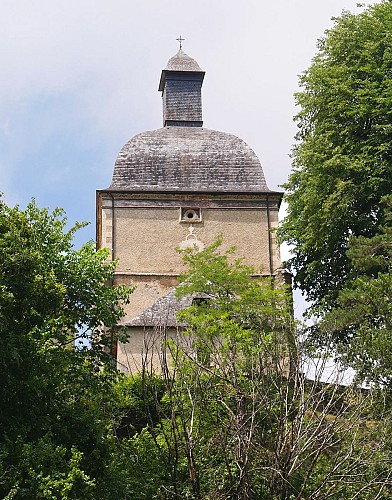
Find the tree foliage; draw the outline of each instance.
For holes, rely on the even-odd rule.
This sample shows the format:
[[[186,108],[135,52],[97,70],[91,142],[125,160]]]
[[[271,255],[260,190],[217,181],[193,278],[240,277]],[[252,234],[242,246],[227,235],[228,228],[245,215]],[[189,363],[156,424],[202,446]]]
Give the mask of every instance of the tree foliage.
[[[142,372],[125,377],[115,370],[106,352],[114,337],[108,334],[122,315],[121,302],[128,300],[130,289],[109,287],[115,264],[106,262],[107,253],[88,245],[77,251],[72,246],[73,229],[65,232],[65,220],[60,211],[39,210],[33,202],[25,211],[0,205],[0,334],[3,347],[0,357],[2,387],[0,421],[0,495],[8,500],[37,498],[80,499],[127,499],[214,498],[219,499],[388,498],[392,472],[389,459],[390,439],[388,401],[379,400],[375,419],[370,395],[355,388],[306,380],[303,354],[294,330],[290,292],[279,279],[254,277],[254,270],[230,252],[220,253],[220,240],[200,253],[188,252],[183,258],[188,266],[176,293],[195,299],[178,320],[185,326],[175,336],[163,328],[155,333],[162,355],[161,373],[156,373],[151,363],[145,363]],[[385,267],[381,250],[375,265]],[[74,341],[90,339],[89,346]]]
[[[296,118],[299,129],[293,153],[294,169],[285,187],[287,191],[288,214],[283,223],[280,234],[283,239],[293,246],[293,255],[287,263],[294,273],[295,284],[303,290],[319,312],[333,307],[339,292],[350,276],[352,269],[347,253],[350,237],[370,238],[381,233],[386,219],[380,200],[392,190],[392,109],[390,105],[392,97],[392,2],[385,0],[356,15],[346,12],[336,19],[334,27],[326,32],[326,36],[319,41],[318,52],[309,68],[300,77],[301,92],[295,94],[300,110]]]
[[[340,356],[351,366],[356,370],[357,378],[368,383],[386,386],[392,389],[392,305],[391,301],[392,293],[392,196],[385,196],[382,201],[385,216],[385,220],[380,233],[370,239],[362,236],[351,238],[347,254],[351,268],[350,276],[346,285],[339,293],[336,307],[328,312],[316,329],[324,339],[333,338],[337,346]]]
[[[105,286],[113,277],[115,263],[106,263],[107,251],[96,251],[92,242],[77,250],[73,248],[72,239],[80,224],[66,231],[66,220],[61,210],[40,210],[33,201],[24,211],[17,207],[11,208],[0,202],[0,376],[1,380],[0,407],[0,495],[7,498],[100,498],[100,490],[114,486],[108,475],[114,446],[110,424],[115,415],[109,393],[116,375],[110,366],[107,350],[112,339],[108,332],[119,320],[123,314],[121,304],[128,300],[130,288]]]
[[[133,433],[132,447],[141,451],[137,462],[144,464],[145,449],[157,466],[148,469],[151,476],[147,491],[168,498],[264,499],[343,498],[387,498],[392,470],[388,458],[387,440],[381,432],[389,418],[383,405],[378,406],[378,419],[372,420],[372,395],[361,391],[356,386],[343,387],[337,377],[329,385],[320,381],[324,364],[322,359],[314,381],[305,379],[306,364],[305,355],[294,333],[290,293],[281,282],[269,278],[255,279],[254,270],[230,252],[220,253],[219,241],[199,253],[189,252],[183,256],[188,268],[177,291],[179,297],[185,295],[193,297],[192,305],[181,312],[179,318],[185,329],[176,337],[162,329],[156,332],[156,340],[162,350],[161,383],[147,361],[137,381],[138,393],[144,398],[148,432]],[[143,489],[136,493],[134,498],[145,498]]]

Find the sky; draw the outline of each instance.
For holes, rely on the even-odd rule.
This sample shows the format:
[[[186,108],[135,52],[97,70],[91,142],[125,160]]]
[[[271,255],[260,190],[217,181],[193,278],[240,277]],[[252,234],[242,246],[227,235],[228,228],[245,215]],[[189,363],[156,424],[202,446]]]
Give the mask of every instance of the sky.
[[[359,13],[356,0],[143,0],[1,0],[0,31],[0,65],[2,72],[0,83],[0,188],[7,204],[24,206],[35,196],[39,207],[64,207],[70,221],[91,221],[90,225],[79,233],[76,244],[95,238],[95,190],[109,187],[116,157],[123,145],[135,134],[162,127],[162,105],[158,85],[161,71],[178,49],[177,37],[184,37],[183,50],[197,61],[206,74],[203,87],[203,115],[205,127],[235,134],[245,140],[260,157],[269,188],[276,189],[287,180],[290,170],[290,154],[296,129],[293,117],[296,112],[293,94],[298,90],[298,75],[308,67],[316,51],[317,41],[333,23],[331,17],[340,15],[343,9]]]

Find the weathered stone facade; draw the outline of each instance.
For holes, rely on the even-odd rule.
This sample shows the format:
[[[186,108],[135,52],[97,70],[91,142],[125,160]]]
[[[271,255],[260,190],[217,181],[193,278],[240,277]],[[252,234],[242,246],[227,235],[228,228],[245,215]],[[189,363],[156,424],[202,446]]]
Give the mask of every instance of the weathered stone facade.
[[[97,245],[111,249],[111,257],[119,259],[115,283],[137,284],[123,322],[130,329],[131,335],[129,343],[120,345],[117,351],[118,366],[123,369],[135,368],[142,363],[146,338],[152,339],[161,326],[169,327],[170,335],[175,335],[178,327],[174,313],[179,306],[173,294],[178,274],[184,270],[181,258],[176,248],[196,244],[201,248],[214,242],[218,234],[223,234],[225,249],[236,245],[238,256],[243,256],[261,275],[274,275],[281,266],[279,251],[272,229],[278,225],[278,214],[282,193],[271,191],[267,187],[261,165],[256,155],[246,143],[233,135],[202,128],[201,101],[201,85],[205,75],[196,62],[181,51],[169,61],[167,68],[163,70],[159,88],[163,92],[164,127],[154,131],[141,133],[129,141],[120,152],[115,164],[112,183],[109,188],[97,191]]]

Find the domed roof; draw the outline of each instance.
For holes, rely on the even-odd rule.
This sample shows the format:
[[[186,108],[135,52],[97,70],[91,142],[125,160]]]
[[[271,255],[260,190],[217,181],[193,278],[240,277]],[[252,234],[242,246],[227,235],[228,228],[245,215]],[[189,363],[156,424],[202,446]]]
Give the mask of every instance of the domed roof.
[[[165,69],[167,71],[179,71],[198,72],[202,71],[197,62],[192,58],[185,53],[181,49],[171,58],[170,58]]]
[[[197,127],[180,127],[167,127],[142,133],[129,140],[119,154],[115,163],[111,189],[129,191],[180,191],[209,192],[213,191],[228,192],[253,192],[268,191],[261,165],[255,153],[244,141],[231,134]]]

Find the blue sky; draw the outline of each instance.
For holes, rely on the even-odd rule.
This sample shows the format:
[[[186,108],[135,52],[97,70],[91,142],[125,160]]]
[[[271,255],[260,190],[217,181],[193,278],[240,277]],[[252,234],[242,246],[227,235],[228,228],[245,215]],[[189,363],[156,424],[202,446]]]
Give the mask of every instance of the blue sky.
[[[2,0],[0,22],[0,64],[2,71],[0,86],[0,188],[8,204],[25,206],[33,196],[40,207],[64,207],[70,221],[85,220],[93,223],[79,234],[77,244],[94,238],[95,190],[110,185],[115,158],[125,142],[136,133],[161,127],[161,97],[157,90],[161,70],[178,48],[176,38],[181,34],[185,40],[183,48],[206,72],[203,89],[204,127],[233,133],[244,139],[255,151],[261,160],[269,187],[275,189],[286,180],[290,169],[289,155],[296,129],[291,117],[295,114],[293,94],[297,88],[298,75],[308,67],[316,49],[316,41],[332,23],[330,17],[339,15],[344,8],[355,12],[359,11],[356,0],[241,0],[66,0]]]

